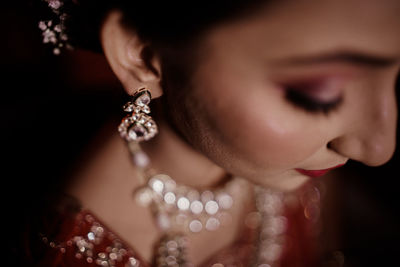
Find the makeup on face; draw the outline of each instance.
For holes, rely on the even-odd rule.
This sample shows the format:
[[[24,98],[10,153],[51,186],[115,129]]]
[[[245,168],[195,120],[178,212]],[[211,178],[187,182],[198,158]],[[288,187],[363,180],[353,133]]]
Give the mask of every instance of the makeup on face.
[[[338,168],[344,165],[345,164],[341,164],[327,169],[315,170],[295,169],[298,171],[298,172],[309,177],[315,178],[320,177],[326,174],[330,171],[334,169]]]
[[[335,77],[328,77],[311,78],[291,81],[282,83],[281,87],[284,90],[286,99],[293,104],[310,112],[317,113],[321,112],[328,113],[338,108],[343,100],[343,89],[344,83],[343,79]]]

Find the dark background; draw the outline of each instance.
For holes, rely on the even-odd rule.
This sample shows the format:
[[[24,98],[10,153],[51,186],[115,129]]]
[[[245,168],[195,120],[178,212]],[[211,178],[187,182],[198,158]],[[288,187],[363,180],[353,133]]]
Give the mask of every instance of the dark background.
[[[52,200],[47,195],[63,185],[64,178],[85,146],[106,120],[119,118],[121,105],[125,100],[121,86],[111,72],[103,58],[99,55],[83,51],[68,52],[60,56],[54,56],[41,43],[41,33],[29,6],[21,2],[4,5],[1,10],[1,24],[3,36],[1,43],[1,120],[2,188],[2,220],[7,223],[3,226],[4,240],[12,251],[6,255],[12,266],[16,264],[18,255],[22,255],[24,247],[20,240],[30,219],[35,216],[37,208]],[[394,158],[387,164],[381,167],[370,168],[357,163],[351,162],[328,183],[333,184],[330,195],[334,202],[332,212],[326,216],[325,223],[335,228],[333,234],[335,240],[327,245],[330,249],[343,251],[345,261],[343,266],[395,266],[399,260],[400,250],[399,182],[399,149],[397,149]]]
[[[22,262],[22,256],[31,253],[27,249],[28,241],[39,237],[28,233],[37,232],[36,222],[47,205],[54,201],[59,190],[68,180],[68,172],[78,163],[77,158],[107,120],[114,120],[117,126],[123,114],[121,108],[126,99],[121,86],[111,72],[103,57],[94,53],[82,51],[68,52],[60,56],[54,56],[48,48],[42,45],[41,32],[38,28],[38,23],[29,5],[20,1],[9,1],[1,7],[0,23],[2,31],[1,48],[1,91],[0,104],[1,150],[1,170],[2,222],[2,235],[6,249],[4,266],[32,266]]]

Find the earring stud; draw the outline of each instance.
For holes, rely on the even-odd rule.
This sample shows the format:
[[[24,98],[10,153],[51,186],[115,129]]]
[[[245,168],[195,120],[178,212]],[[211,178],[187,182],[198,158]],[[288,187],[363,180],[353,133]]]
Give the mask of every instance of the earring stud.
[[[124,118],[118,128],[121,137],[128,141],[136,141],[138,142],[150,140],[152,138],[158,133],[158,128],[154,120],[150,115],[150,110],[149,105],[151,101],[151,94],[149,90],[143,87],[136,91],[132,97],[132,100],[128,102],[123,106],[123,110],[129,114]]]

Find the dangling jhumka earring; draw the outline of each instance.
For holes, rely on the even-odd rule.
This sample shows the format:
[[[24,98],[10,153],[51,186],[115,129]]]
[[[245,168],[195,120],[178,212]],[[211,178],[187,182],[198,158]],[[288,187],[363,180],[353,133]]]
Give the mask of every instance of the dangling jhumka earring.
[[[119,131],[122,138],[123,138],[128,142],[135,141],[139,142],[144,140],[148,140],[155,136],[158,132],[157,126],[151,116],[148,115],[150,112],[149,104],[151,100],[151,95],[150,91],[143,87],[138,90],[134,93],[132,101],[127,102],[123,107],[124,111],[130,113],[122,121],[119,127]]]

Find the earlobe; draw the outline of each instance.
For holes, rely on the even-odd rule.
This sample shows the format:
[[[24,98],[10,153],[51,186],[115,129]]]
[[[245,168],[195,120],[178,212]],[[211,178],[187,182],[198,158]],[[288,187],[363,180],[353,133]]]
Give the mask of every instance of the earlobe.
[[[151,48],[149,45],[142,42],[134,30],[127,30],[120,22],[122,15],[119,11],[113,11],[110,12],[103,22],[100,32],[100,38],[104,53],[112,69],[124,87],[128,94],[132,95],[138,88],[145,86],[150,90],[154,99],[162,95],[162,90],[160,85],[161,73],[159,58],[153,53],[143,53]]]

